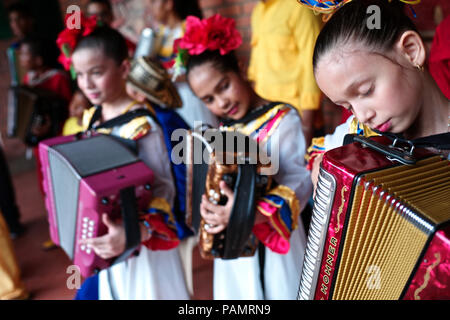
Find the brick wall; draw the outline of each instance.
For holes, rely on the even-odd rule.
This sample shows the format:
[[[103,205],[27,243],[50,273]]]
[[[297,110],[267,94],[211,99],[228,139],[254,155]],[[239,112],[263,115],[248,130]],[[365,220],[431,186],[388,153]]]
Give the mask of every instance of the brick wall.
[[[218,13],[224,16],[232,18],[236,20],[236,24],[243,38],[243,45],[238,49],[237,53],[240,59],[244,64],[245,66],[248,65],[248,61],[250,52],[250,44],[251,34],[250,19],[251,13],[254,7],[260,0],[199,0],[199,2],[203,11],[204,17],[208,17],[216,13]]]

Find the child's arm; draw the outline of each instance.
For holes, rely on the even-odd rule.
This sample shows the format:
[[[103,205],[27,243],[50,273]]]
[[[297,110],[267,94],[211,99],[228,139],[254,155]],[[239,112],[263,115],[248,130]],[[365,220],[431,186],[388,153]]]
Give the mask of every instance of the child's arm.
[[[155,250],[165,250],[173,248],[177,246],[179,242],[175,221],[172,211],[172,208],[175,195],[175,187],[173,182],[170,161],[163,139],[162,131],[158,128],[152,128],[152,132],[138,141],[139,153],[140,158],[151,168],[154,174],[154,181],[152,187],[152,200],[146,213],[142,217],[142,223],[146,226],[146,230],[148,234],[148,239],[142,243],[150,249]]]
[[[299,114],[294,110],[290,110],[282,120],[279,125],[276,131],[267,142],[267,151],[273,166],[278,167],[273,178],[278,184],[257,201],[257,215],[263,216],[262,222],[255,224],[253,231],[259,240],[266,246],[273,251],[282,254],[287,253],[290,247],[289,240],[292,231],[296,229],[301,221],[299,218],[300,213],[306,205],[311,195],[312,189],[312,185],[309,171],[306,169],[304,159],[305,142],[303,134]]]

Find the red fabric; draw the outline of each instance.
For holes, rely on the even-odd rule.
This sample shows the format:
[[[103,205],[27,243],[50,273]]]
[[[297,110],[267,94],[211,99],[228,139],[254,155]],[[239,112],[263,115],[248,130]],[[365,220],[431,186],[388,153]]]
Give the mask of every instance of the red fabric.
[[[257,204],[257,213],[263,216],[265,221],[260,223],[255,224],[252,231],[259,240],[268,248],[274,252],[281,254],[286,254],[290,248],[290,244],[288,238],[290,237],[290,233],[286,232],[287,230],[283,234],[283,224],[280,220],[278,213],[278,208],[260,199]]]
[[[162,214],[147,214],[144,218],[149,224],[153,231],[152,235],[149,240],[143,243],[148,249],[153,250],[168,250],[177,247],[180,241],[177,236],[176,231],[172,229],[165,223],[164,218]]]
[[[429,67],[430,73],[445,96],[450,100],[450,15],[445,19],[444,19],[436,29],[435,35],[433,41],[430,51]]]
[[[72,93],[71,84],[69,77],[65,74],[61,72],[57,72],[52,76],[37,85],[33,86],[34,87],[48,90],[58,95],[62,98],[67,101],[68,105],[70,102],[72,97]],[[29,85],[28,72],[24,78],[23,82],[25,85]]]
[[[40,160],[38,147],[36,146],[37,147],[33,147],[33,153],[35,158],[36,164],[36,171],[38,182],[39,188],[41,192],[41,193],[45,198],[45,194],[43,186],[43,176],[41,166],[42,166]]]
[[[252,230],[256,237],[268,248],[272,251],[281,254],[285,254],[289,251],[290,247],[289,241],[285,239],[278,233],[275,230],[268,221],[259,224],[255,224]]]

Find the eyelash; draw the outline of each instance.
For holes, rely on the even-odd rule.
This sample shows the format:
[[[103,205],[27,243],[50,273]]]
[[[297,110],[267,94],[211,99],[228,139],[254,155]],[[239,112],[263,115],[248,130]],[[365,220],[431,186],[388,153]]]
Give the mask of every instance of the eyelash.
[[[370,95],[373,91],[374,87],[372,86],[371,86],[368,91],[362,94],[360,94],[364,97],[366,97]]]

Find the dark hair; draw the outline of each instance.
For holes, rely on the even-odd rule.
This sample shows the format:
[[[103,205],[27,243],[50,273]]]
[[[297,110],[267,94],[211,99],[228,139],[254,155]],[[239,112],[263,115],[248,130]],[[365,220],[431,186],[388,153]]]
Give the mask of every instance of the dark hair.
[[[198,0],[173,0],[173,7],[174,11],[180,19],[184,20],[185,19],[190,15],[195,16],[201,19],[203,18],[202,12],[198,3]]]
[[[105,56],[113,59],[117,64],[121,64],[124,60],[128,58],[128,49],[125,38],[116,30],[110,27],[106,26],[101,26],[96,28],[93,32],[86,36],[81,38],[73,52],[81,49],[90,48],[96,48],[102,50]]]
[[[16,2],[7,7],[7,11],[9,15],[10,14],[13,12],[17,12],[21,14],[23,16],[27,18],[33,18],[32,9],[31,11],[30,7],[25,4],[21,2]]]
[[[224,55],[220,54],[219,50],[209,51],[211,50],[207,50],[202,53],[198,55],[189,56],[188,61],[186,67],[186,76],[188,76],[191,70],[197,66],[207,63],[212,63],[214,67],[221,72],[234,72],[239,73],[240,69],[238,60],[234,51],[230,51],[230,52]]]
[[[60,67],[57,62],[58,52],[59,54],[58,48],[53,40],[40,36],[34,35],[25,37],[21,42],[21,45],[28,45],[30,52],[33,57],[41,57],[44,66],[53,68]]]
[[[387,0],[358,0],[347,3],[336,12],[325,25],[321,31],[316,41],[313,57],[313,65],[315,69],[320,57],[334,47],[344,44],[350,41],[361,43],[370,48],[377,51],[388,51],[393,48],[394,44],[405,31],[410,30],[417,31],[415,25],[406,15],[403,11],[403,5],[395,1],[391,3]],[[369,28],[369,23],[368,19],[372,16],[371,12],[368,8],[374,5],[380,9],[380,23],[379,28]]]

